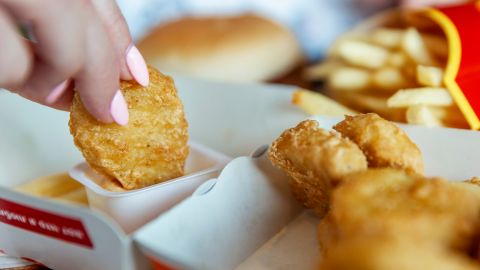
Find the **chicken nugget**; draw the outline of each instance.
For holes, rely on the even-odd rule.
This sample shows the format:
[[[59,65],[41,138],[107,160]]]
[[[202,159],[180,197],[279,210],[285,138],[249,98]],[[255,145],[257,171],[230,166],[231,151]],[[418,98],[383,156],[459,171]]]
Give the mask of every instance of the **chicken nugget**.
[[[367,158],[369,167],[375,168],[390,167],[404,170],[410,173],[414,173],[423,174],[424,166],[422,154],[416,145],[409,138],[404,131],[393,123],[388,121],[373,113],[368,113],[355,116],[346,116],[345,120],[332,127],[337,131],[357,144],[364,153]]]
[[[347,175],[343,185],[336,189],[332,194],[331,209],[327,217],[321,223],[331,223],[319,225],[319,238],[322,247],[329,248],[346,239],[357,237],[383,237],[397,240],[408,239],[413,242],[429,244],[432,248],[443,247],[466,251],[471,248],[479,227],[480,204],[475,194],[458,185],[439,178],[428,179],[418,175],[410,175],[403,171],[392,169],[371,169]]]
[[[356,238],[343,241],[334,247],[324,256],[319,269],[324,270],[424,270],[428,269],[443,270],[472,270],[480,268],[480,264],[463,254],[443,249],[433,249],[418,242],[406,240],[402,241],[393,241],[389,239],[374,237],[368,238]]]
[[[124,189],[120,183],[115,179],[104,178],[103,181],[100,182],[100,186],[106,190],[114,192],[124,192],[129,190]]]
[[[286,172],[290,176],[289,184],[296,199],[309,208],[313,208],[319,216],[323,216],[327,211],[332,187],[338,185],[344,175],[353,172],[367,169],[367,163],[366,158],[358,146],[349,140],[341,137],[337,132],[329,132],[318,127],[318,122],[311,120],[307,120],[300,123],[295,127],[284,131],[272,144],[269,150],[269,158],[273,165]]]
[[[114,123],[110,124],[101,123],[91,116],[84,107],[78,94],[75,94],[71,110],[69,125],[76,145],[82,153],[88,164],[99,173],[111,179],[116,179],[122,187],[129,190],[140,188],[178,177],[183,175],[185,161],[189,151],[188,142],[187,122],[185,118],[182,103],[177,94],[172,78],[164,75],[149,66],[150,83],[148,87],[143,87],[133,81],[122,81],[120,87],[128,105],[129,115],[129,123],[125,126],[121,126]]]
[[[477,178],[476,176],[464,181],[455,181],[451,183],[454,184],[461,188],[465,189],[468,192],[470,192],[476,196],[479,201],[480,201],[480,178]]]

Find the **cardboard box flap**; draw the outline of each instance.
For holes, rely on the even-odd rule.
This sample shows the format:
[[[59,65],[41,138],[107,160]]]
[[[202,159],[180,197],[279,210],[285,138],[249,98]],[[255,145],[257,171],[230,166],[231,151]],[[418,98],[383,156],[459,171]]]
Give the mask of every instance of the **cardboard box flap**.
[[[242,84],[223,82],[214,82],[178,75],[174,76],[176,85],[185,108],[185,113],[189,123],[189,132],[192,139],[232,157],[247,156],[259,146],[263,144],[268,143],[281,133],[285,129],[308,117],[300,108],[291,105],[292,93],[298,88],[293,86],[269,84],[251,83]]]
[[[304,269],[318,269],[321,260],[320,247],[317,236],[318,226],[320,219],[312,210],[306,210],[284,228],[280,232],[267,242],[259,249],[238,266],[235,270],[268,270],[272,269],[279,270]]]
[[[475,176],[480,176],[480,167],[474,161],[480,160],[480,133],[477,131],[445,128],[433,127],[429,128],[425,127],[409,125],[400,125],[415,143],[419,146],[425,161],[425,174],[428,176],[440,176],[452,180],[465,180]]]
[[[262,155],[257,159],[243,157],[235,160],[227,166],[215,184],[213,180],[206,183],[198,189],[196,193],[205,195],[191,197],[135,234],[136,240],[144,250],[156,259],[183,268],[200,269],[315,269],[321,259],[316,235],[319,219],[308,210],[298,215],[293,211],[282,216],[284,209],[292,209],[284,205],[295,205],[287,190],[273,188],[279,185],[285,188],[286,177],[271,166],[263,150],[253,155]],[[480,133],[475,131],[440,128],[431,128],[409,125],[399,125],[420,148],[424,156],[427,175],[447,177],[451,180],[464,180],[480,174],[480,167],[475,164],[480,158]],[[342,118],[312,117],[319,122],[321,127],[329,129]]]
[[[399,125],[420,148],[424,156],[427,174],[431,176],[442,176],[454,180],[464,180],[480,174],[480,167],[475,164],[480,157],[480,133],[475,131],[440,128],[431,128],[409,125]],[[237,270],[250,269],[286,269],[317,269],[321,258],[317,236],[318,225],[320,220],[308,209],[290,223],[236,268]],[[328,129],[343,119],[317,116],[312,118],[319,121],[321,127]]]
[[[38,177],[65,171],[78,163],[83,159],[80,153],[74,146],[72,137],[69,133],[68,124],[69,113],[57,110],[27,100],[18,95],[0,89],[0,121],[2,125],[0,133],[0,186],[13,187]]]
[[[226,166],[214,184],[210,181],[201,186],[195,194],[135,233],[134,238],[147,253],[178,267],[192,269],[231,269],[240,263],[263,244],[300,213],[301,208],[292,198],[287,185],[286,176],[280,171],[272,167],[265,153],[266,148],[263,147],[259,158],[241,157],[234,160]]]
[[[29,196],[4,188],[0,188],[0,245],[5,253],[14,256],[19,256],[33,259],[54,269],[130,269],[134,266],[125,263],[133,260],[127,257],[132,255],[127,244],[129,240],[123,233],[118,226],[102,215],[83,207],[56,203],[45,199]],[[51,258],[53,253],[63,259],[60,260]]]

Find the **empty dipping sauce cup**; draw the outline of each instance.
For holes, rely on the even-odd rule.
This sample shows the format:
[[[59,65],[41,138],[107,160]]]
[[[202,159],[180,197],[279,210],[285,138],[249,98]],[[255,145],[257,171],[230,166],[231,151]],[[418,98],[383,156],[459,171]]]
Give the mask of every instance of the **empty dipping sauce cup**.
[[[192,194],[196,188],[209,179],[216,178],[220,173],[223,168],[231,159],[231,158],[204,146],[196,143],[190,142],[190,152],[185,165],[185,175],[181,177],[176,178],[140,189],[116,192],[107,190],[100,185],[105,179],[102,175],[98,174],[85,163],[81,163],[77,165],[69,171],[71,177],[85,186],[90,207],[99,210],[103,212],[115,220],[126,233],[132,232],[148,222]]]

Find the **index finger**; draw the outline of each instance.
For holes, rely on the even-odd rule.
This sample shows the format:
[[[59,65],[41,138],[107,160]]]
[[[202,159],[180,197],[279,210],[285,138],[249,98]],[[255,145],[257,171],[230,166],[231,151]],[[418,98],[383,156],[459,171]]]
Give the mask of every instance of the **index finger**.
[[[140,84],[147,87],[149,83],[149,73],[145,62],[142,56],[138,50],[134,45],[126,22],[119,8],[114,0],[97,0],[91,2],[99,15],[105,26],[110,39],[112,41],[119,64],[121,77],[122,79],[127,80],[135,79]]]

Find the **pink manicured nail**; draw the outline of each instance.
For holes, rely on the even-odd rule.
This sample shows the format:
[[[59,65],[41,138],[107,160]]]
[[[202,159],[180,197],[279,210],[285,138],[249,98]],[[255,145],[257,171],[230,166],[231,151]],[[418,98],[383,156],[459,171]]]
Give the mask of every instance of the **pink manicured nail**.
[[[58,85],[49,93],[45,99],[45,102],[50,105],[55,103],[61,96],[64,93],[68,86],[70,81],[67,79]]]
[[[149,83],[149,75],[147,66],[143,57],[140,53],[138,49],[133,45],[131,45],[127,50],[126,58],[126,62],[129,70],[131,74],[138,83],[145,87],[147,87]]]
[[[128,108],[127,104],[121,92],[121,91],[118,90],[115,94],[112,100],[110,108],[110,112],[113,119],[117,124],[124,126],[128,124],[129,117]]]

